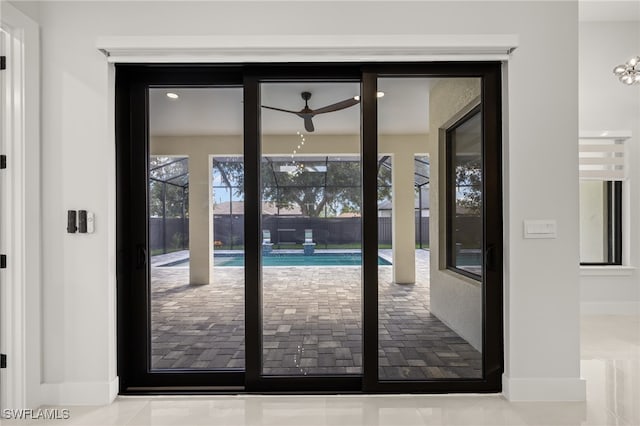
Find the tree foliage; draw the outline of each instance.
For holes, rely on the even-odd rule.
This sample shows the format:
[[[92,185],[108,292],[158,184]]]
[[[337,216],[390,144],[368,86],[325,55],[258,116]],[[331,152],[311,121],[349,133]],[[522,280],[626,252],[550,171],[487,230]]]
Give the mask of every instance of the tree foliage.
[[[463,214],[476,216],[481,214],[482,206],[482,175],[481,160],[478,156],[476,159],[457,164],[455,169],[456,177],[456,187],[457,191],[456,204]]]
[[[322,161],[295,162],[296,169],[291,170],[292,162],[274,162],[270,159],[263,161],[261,169],[262,195],[264,201],[270,202],[282,209],[298,207],[302,215],[315,217],[327,215],[332,216],[344,212],[361,212],[361,169],[359,161],[332,161],[330,157],[328,162]],[[154,179],[182,184],[188,182],[188,160],[172,163],[173,158],[165,157],[150,157],[150,176],[154,178],[150,181],[150,216],[155,217],[163,217],[162,202],[164,189],[166,193],[166,217],[182,217],[183,204],[188,217],[188,199],[183,200],[182,188],[168,184],[164,185]],[[234,197],[242,197],[244,193],[244,172],[243,163],[239,161],[221,161],[213,163],[214,172],[220,175],[221,183],[231,185]],[[389,198],[391,194],[391,170],[380,166],[378,176],[378,200]],[[288,171],[282,171],[281,166],[288,166]],[[171,163],[159,168],[157,166],[165,163]],[[172,178],[183,175],[178,181]],[[188,197],[188,185],[184,194]]]
[[[274,204],[281,209],[298,207],[302,215],[314,217],[326,215],[332,216],[340,212],[359,212],[361,208],[361,169],[359,161],[330,161],[282,162],[268,159],[262,163],[261,171],[262,193],[263,200]],[[242,163],[220,163],[224,170],[226,175],[238,185],[238,195],[243,192],[244,182],[244,175]],[[382,167],[379,179],[379,198],[388,197],[390,193],[391,172]]]
[[[341,204],[356,210],[361,203],[360,170],[359,162],[331,162],[326,165],[326,173],[313,171],[313,165],[308,166],[303,163],[297,166],[296,172],[287,172],[273,171],[271,167],[263,167],[262,176],[263,198],[274,203],[281,208],[298,206],[303,216],[320,216],[325,213],[325,209],[333,215]],[[277,169],[277,164],[272,165]]]

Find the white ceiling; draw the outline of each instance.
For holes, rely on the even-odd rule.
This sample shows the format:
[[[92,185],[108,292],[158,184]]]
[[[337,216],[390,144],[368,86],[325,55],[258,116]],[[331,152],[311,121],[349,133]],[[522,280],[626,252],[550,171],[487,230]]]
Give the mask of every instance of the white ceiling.
[[[597,21],[624,22],[640,22],[640,0],[628,0],[624,1],[614,0],[580,0],[579,5],[579,20],[584,22]]]
[[[152,135],[201,135],[220,134],[224,135],[243,134],[242,88],[199,88],[177,89],[151,89],[149,94],[150,116],[150,130]],[[384,92],[385,96],[379,99],[379,133],[390,134],[411,134],[428,132],[428,114],[429,92],[433,79],[413,78],[398,79],[379,79],[379,90]],[[261,87],[262,104],[298,112],[305,105],[299,93],[306,91],[313,93],[308,105],[313,110],[359,95],[359,83],[321,83],[317,82],[297,83],[263,83]],[[360,104],[343,110],[318,115],[313,118],[316,134],[357,134],[360,130]],[[287,134],[299,131],[304,132],[303,120],[293,114],[262,108],[261,125],[263,134]],[[169,91],[179,95],[179,99],[171,100],[166,95]]]

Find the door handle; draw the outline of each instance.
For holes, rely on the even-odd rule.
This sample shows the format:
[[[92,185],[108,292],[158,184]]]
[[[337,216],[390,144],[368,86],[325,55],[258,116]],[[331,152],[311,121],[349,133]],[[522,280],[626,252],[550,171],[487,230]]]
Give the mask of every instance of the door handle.
[[[146,266],[147,262],[147,250],[145,246],[141,245],[140,244],[137,248],[137,260],[136,265],[138,269],[144,268]]]
[[[489,244],[486,249],[485,254],[485,266],[487,270],[495,271],[496,267],[496,256],[495,251],[496,253],[495,245],[493,244]]]

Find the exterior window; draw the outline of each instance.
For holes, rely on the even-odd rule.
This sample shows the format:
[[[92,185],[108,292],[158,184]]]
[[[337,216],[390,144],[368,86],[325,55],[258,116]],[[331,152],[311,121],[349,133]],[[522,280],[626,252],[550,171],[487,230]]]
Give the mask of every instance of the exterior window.
[[[622,233],[621,229],[622,215],[621,211],[622,199],[622,181],[580,180],[580,234],[581,238],[580,249],[580,260],[582,265],[622,265]]]
[[[446,145],[447,167],[446,175],[447,201],[446,211],[447,233],[446,243],[447,247],[447,268],[480,281],[483,275],[483,176],[482,149],[482,114],[478,106],[461,119],[446,131]]]

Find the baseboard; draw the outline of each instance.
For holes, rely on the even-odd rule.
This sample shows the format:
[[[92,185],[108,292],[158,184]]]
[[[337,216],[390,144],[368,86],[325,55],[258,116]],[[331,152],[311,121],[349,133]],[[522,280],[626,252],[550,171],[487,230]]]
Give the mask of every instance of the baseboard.
[[[113,402],[117,396],[119,392],[119,377],[117,376],[110,382],[109,383],[109,403]]]
[[[506,398],[511,401],[586,401],[586,380],[578,378],[510,378],[503,375],[503,393]]]
[[[107,382],[83,382],[61,383],[55,384],[45,383],[41,385],[41,401],[43,405],[52,405],[56,406],[71,405],[107,405],[113,402],[118,392],[118,376],[112,380]]]
[[[580,305],[581,314],[592,315],[640,315],[640,302],[604,302],[581,302]]]

